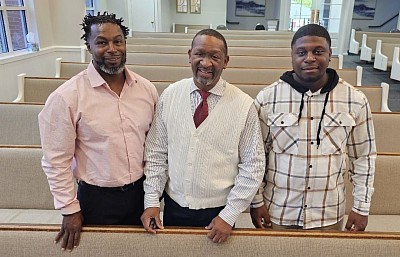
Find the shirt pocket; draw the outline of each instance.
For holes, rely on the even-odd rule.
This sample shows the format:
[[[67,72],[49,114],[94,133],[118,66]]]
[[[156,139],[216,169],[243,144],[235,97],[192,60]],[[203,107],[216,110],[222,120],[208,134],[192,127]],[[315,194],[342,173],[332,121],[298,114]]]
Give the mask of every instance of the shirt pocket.
[[[298,114],[294,113],[276,113],[268,116],[267,126],[269,126],[272,143],[272,150],[277,153],[298,154],[299,130],[298,118]]]
[[[324,134],[323,135],[321,144],[322,148],[322,154],[327,154],[325,155],[344,153],[347,140],[352,129],[356,124],[354,116],[349,113],[326,113],[323,119],[324,128],[323,130]]]

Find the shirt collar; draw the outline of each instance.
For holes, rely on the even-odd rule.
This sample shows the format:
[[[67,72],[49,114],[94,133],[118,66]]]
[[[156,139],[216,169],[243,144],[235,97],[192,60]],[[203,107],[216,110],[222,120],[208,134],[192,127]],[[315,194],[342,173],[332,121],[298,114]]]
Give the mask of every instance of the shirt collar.
[[[215,95],[222,96],[224,92],[225,88],[225,80],[224,80],[221,78],[220,78],[216,85],[211,89],[210,88],[209,92]],[[193,79],[192,81],[190,91],[190,93],[193,93],[195,91],[200,90],[195,84]]]
[[[90,83],[92,87],[98,87],[107,84],[105,80],[104,80],[96,69],[93,64],[91,61],[88,67],[87,72]],[[127,68],[125,66],[124,70],[125,74],[125,82],[126,82],[128,86],[133,86],[136,82],[137,84],[137,78],[128,72]]]

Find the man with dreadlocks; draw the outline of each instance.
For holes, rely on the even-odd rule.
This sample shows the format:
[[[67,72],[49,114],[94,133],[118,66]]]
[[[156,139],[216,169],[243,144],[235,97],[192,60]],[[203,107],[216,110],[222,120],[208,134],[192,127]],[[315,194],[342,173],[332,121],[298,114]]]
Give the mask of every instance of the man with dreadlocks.
[[[354,197],[352,208],[345,226],[346,230],[364,231],[367,225],[374,180],[376,152],[374,132],[370,107],[365,95],[338,77],[336,71],[328,67],[332,53],[329,33],[320,25],[310,24],[300,28],[294,35],[291,43],[292,71],[285,72],[278,81],[263,89],[256,98],[255,103],[258,110],[265,146],[267,162],[266,172],[263,184],[252,203],[251,213],[253,224],[258,228],[293,229],[327,229],[342,230],[345,211],[345,191],[343,178],[345,169],[349,168]],[[346,167],[347,159],[350,166]]]
[[[95,16],[85,16],[81,25],[84,32],[83,38],[93,60],[86,69],[63,84],[50,95],[39,117],[39,123],[43,153],[42,166],[47,176],[51,191],[54,197],[55,208],[60,209],[63,216],[62,227],[55,239],[56,243],[61,240],[61,249],[71,250],[79,244],[80,234],[82,224],[96,224],[139,225],[144,206],[143,173],[143,162],[144,142],[154,115],[158,94],[153,84],[137,74],[125,68],[126,54],[126,37],[129,29],[122,25],[123,19],[116,19],[115,14],[106,13]],[[78,180],[79,185],[76,193],[74,179]]]

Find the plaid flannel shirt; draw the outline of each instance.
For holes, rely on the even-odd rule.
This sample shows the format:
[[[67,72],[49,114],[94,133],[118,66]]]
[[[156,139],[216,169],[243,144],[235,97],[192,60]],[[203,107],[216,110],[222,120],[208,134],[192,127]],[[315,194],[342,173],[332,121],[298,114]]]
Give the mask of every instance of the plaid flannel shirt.
[[[271,221],[279,225],[294,225],[301,226],[305,229],[332,225],[341,220],[345,212],[345,191],[343,179],[345,170],[349,169],[353,187],[354,202],[352,210],[361,215],[368,215],[373,188],[376,153],[374,130],[371,112],[368,102],[364,94],[340,79],[337,85],[330,93],[323,118],[320,135],[321,143],[317,145],[316,138],[326,93],[314,92],[309,91],[304,94],[304,107],[302,113],[302,118],[298,120],[301,99],[302,95],[285,82],[280,80],[262,90],[258,95],[255,101],[261,124],[267,159],[267,165],[264,181],[252,203],[253,209],[265,204],[268,208]]]

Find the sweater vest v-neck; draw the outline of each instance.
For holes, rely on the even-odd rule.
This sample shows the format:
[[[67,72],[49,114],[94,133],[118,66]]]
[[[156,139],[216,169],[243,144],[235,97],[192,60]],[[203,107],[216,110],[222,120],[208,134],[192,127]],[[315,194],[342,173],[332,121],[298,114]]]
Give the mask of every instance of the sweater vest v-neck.
[[[253,102],[249,96],[229,83],[225,83],[226,87],[223,95],[208,116],[198,128],[195,127],[191,110],[190,95],[190,89],[194,79],[184,79],[169,86],[164,92],[165,101],[163,107],[163,120],[167,126],[168,140],[168,153],[169,179],[165,189],[171,198],[183,207],[188,207],[192,209],[199,209],[216,207],[225,205],[229,193],[235,182],[235,178],[238,174],[239,154],[238,149],[241,134],[245,126],[249,110]]]

